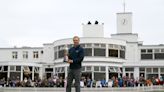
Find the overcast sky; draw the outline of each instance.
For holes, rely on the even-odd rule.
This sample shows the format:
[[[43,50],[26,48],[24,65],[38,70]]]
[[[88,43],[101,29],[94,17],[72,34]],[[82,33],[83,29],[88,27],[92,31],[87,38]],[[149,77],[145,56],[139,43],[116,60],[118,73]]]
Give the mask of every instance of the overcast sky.
[[[44,43],[51,43],[58,39],[67,38],[73,37],[75,35],[82,36],[82,23],[87,23],[89,20],[92,21],[98,20],[100,23],[104,23],[104,31],[105,37],[110,37],[110,35],[116,33],[116,13],[123,12],[123,0],[0,0],[0,47],[11,47],[15,46],[20,47],[25,46],[38,47],[42,47]],[[144,41],[144,44],[164,44],[164,0],[126,0],[126,12],[133,12],[133,33],[139,33],[139,41]]]

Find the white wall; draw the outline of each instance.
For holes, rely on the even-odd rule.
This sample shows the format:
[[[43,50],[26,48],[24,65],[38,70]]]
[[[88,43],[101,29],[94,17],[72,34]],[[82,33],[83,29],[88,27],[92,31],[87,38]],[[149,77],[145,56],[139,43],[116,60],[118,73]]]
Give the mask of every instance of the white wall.
[[[44,50],[43,62],[48,63],[52,63],[54,59],[54,48],[53,44],[44,44],[44,47],[43,52]]]
[[[28,48],[30,49],[26,48],[27,49],[23,48],[1,48],[0,51],[0,62],[13,61],[21,61],[25,62],[23,61],[28,62],[38,62],[42,61],[43,57],[44,52],[42,55],[41,52],[43,49],[41,48]],[[39,58],[38,59],[34,59],[33,56],[33,51],[38,51],[39,55]],[[18,58],[17,59],[13,59],[12,56],[12,52],[14,51],[18,52]],[[23,51],[28,51],[28,59],[23,59]]]
[[[134,34],[130,33],[132,34],[113,34],[112,33],[111,38],[123,40],[130,42],[138,42],[138,34]]]
[[[110,44],[114,44],[126,46],[126,41],[117,39],[106,38],[92,37],[81,37],[80,39],[80,43],[99,43]],[[56,41],[52,44],[55,44],[52,46],[55,46],[67,44],[73,44],[72,38],[68,39],[63,39]]]
[[[88,25],[83,25],[82,31],[83,33],[83,37],[104,37],[104,31],[103,24],[92,24],[94,25],[90,24],[91,25],[86,24]]]
[[[132,33],[132,13],[130,12],[127,12],[123,13],[117,13],[117,33]],[[122,23],[125,21],[125,24]],[[125,19],[125,20],[124,21],[124,19]]]
[[[127,43],[126,48],[126,60],[127,58],[126,62],[138,62],[138,43]],[[125,62],[125,64],[126,64],[126,63]]]

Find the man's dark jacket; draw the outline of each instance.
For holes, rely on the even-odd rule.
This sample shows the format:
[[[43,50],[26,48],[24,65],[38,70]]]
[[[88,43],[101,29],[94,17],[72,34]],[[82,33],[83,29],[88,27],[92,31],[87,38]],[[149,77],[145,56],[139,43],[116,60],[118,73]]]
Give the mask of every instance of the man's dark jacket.
[[[81,68],[81,62],[83,61],[84,57],[84,50],[79,44],[78,46],[74,47],[76,46],[70,48],[69,51],[69,59],[73,60],[73,63],[70,63],[70,69],[77,69]]]

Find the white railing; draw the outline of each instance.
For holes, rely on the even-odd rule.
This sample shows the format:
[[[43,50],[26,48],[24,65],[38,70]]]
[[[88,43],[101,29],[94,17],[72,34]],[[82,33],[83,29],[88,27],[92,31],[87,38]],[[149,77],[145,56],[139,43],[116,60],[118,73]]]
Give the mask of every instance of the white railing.
[[[148,87],[144,86],[142,87],[130,87],[114,88],[81,88],[81,92],[152,92],[157,91],[164,92],[164,86],[150,86]],[[65,88],[54,88],[56,87],[51,88],[47,88],[43,87],[44,88],[35,87],[31,88],[33,87],[1,87],[0,90],[0,92],[65,92]],[[72,88],[72,92],[75,92],[75,88]]]

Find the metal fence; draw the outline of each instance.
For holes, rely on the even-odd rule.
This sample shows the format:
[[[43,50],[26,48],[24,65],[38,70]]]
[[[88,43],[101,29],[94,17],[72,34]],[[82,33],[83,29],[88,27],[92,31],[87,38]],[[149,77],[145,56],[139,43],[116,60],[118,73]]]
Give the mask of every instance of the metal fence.
[[[164,86],[150,86],[148,87],[132,87],[116,88],[81,88],[81,92],[164,92]],[[0,90],[0,92],[65,92],[65,88],[41,88],[33,87],[35,88],[29,87],[14,87],[16,88],[12,87],[14,88],[10,87],[1,87]],[[75,88],[72,88],[72,92],[75,92]]]

